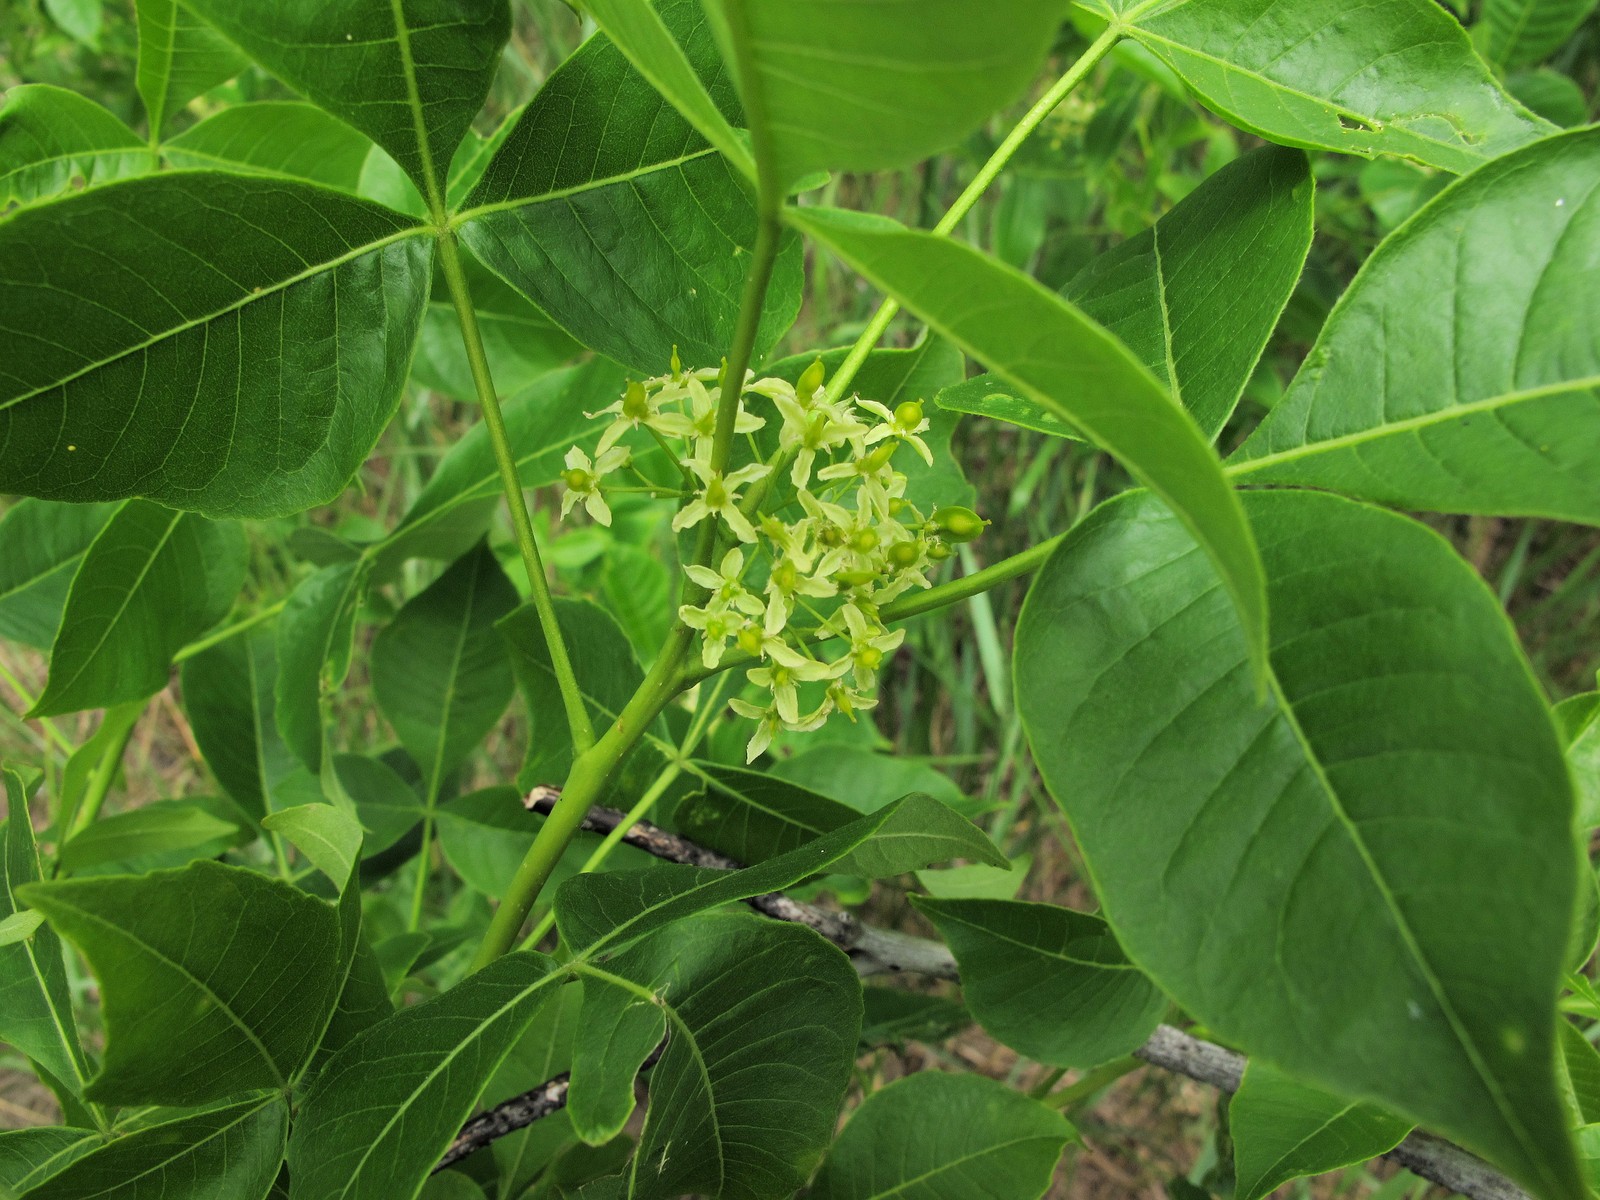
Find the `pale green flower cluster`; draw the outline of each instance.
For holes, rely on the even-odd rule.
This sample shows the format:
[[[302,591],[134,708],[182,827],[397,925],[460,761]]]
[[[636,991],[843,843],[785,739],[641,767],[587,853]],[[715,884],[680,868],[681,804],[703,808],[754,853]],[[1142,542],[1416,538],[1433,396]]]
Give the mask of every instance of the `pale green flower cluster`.
[[[733,710],[757,723],[747,749],[749,761],[761,754],[780,730],[811,731],[838,711],[850,718],[875,705],[878,672],[904,639],[904,630],[889,630],[879,616],[882,608],[911,589],[931,587],[926,570],[952,553],[950,543],[975,537],[984,523],[966,509],[948,509],[926,516],[904,497],[908,478],[893,467],[896,453],[907,447],[931,465],[932,453],[921,435],[930,427],[919,401],[892,408],[868,399],[830,400],[819,361],[796,382],[747,375],[735,432],[752,435],[778,420],[777,450],[770,458],[722,473],[711,468],[719,371],[685,371],[674,362],[671,374],[629,384],[622,398],[593,416],[611,418],[592,459],[576,446],[567,454],[562,515],[581,501],[594,520],[609,524],[605,478],[631,465],[622,437],[645,428],[673,454],[695,485],[672,522],[676,532],[716,519],[734,544],[714,566],[689,565],[685,573],[706,595],[700,603],[679,608],[680,619],[700,634],[701,659],[707,669],[718,667],[731,644],[756,664],[746,678],[765,694],[760,703],[732,699]],[[749,489],[777,471],[784,488],[774,511],[759,515],[749,501]],[[802,707],[801,686],[814,683],[808,703]]]

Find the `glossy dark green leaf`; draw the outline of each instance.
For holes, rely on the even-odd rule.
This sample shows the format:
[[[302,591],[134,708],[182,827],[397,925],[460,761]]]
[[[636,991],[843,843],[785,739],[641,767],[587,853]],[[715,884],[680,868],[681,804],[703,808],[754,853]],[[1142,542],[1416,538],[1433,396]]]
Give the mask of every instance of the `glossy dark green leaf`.
[[[222,819],[203,806],[179,801],[160,806],[148,805],[101,818],[68,840],[59,850],[58,861],[63,871],[74,872],[86,867],[202,846],[219,839],[234,839],[240,831],[238,826]]]
[[[35,84],[10,88],[0,109],[0,213],[14,204],[27,204],[57,196],[74,186],[90,186],[146,171],[152,163],[148,145],[113,114],[91,100],[70,91],[49,85]]]
[[[102,1144],[101,1135],[92,1130],[60,1126],[45,1126],[0,1132],[0,1197],[12,1200]]]
[[[668,1009],[654,994],[623,987],[600,977],[586,976],[582,979],[583,1005],[573,1048],[568,1110],[573,1129],[584,1142],[598,1147],[621,1134],[635,1108],[634,1081],[643,1063],[668,1033]]]
[[[772,924],[741,913],[702,917],[645,942],[607,963],[605,969],[660,997],[670,1029],[666,1050],[651,1074],[650,1102],[631,1172],[630,1195],[637,1200],[666,1200],[689,1193],[719,1196],[726,1200],[778,1200],[792,1196],[810,1174],[830,1140],[853,1064],[861,1018],[860,986],[847,957],[813,931],[799,926]]]
[[[1259,663],[1265,654],[1266,609],[1261,565],[1244,515],[1199,427],[1124,346],[1075,307],[1045,291],[1038,283],[963,244],[906,229],[880,218],[838,210],[810,209],[790,220],[837,253],[868,280],[926,320],[930,326],[1122,460],[1131,472],[1173,505],[1219,566]]]
[[[220,621],[230,609],[245,579],[248,548],[241,528],[234,522],[217,522],[136,499],[121,506],[83,556],[72,581],[59,630],[51,648],[49,682],[29,715],[52,715],[146,698],[166,686],[173,655],[186,643]]]
[[[245,869],[202,860],[180,870],[32,884],[22,896],[85,954],[99,979],[108,1040],[102,1069],[89,1085],[89,1096],[112,1103],[197,1104],[254,1089],[284,1087],[312,1048],[312,1042],[333,1003],[340,934],[337,916],[328,905],[283,883]]]
[[[606,38],[591,38],[545,81],[466,203],[460,235],[477,257],[585,345],[652,375],[666,372],[674,344],[686,365],[715,365],[730,346],[757,221],[747,185]],[[736,104],[698,0],[662,0],[656,7],[723,110]],[[783,334],[798,313],[802,282],[801,246],[790,238],[781,253],[756,343],[761,354]]]
[[[226,107],[163,143],[161,152],[168,162],[179,168],[202,168],[283,177],[317,183],[354,194],[373,143],[365,136],[313,105],[291,101],[262,101]]]
[[[89,1071],[76,1027],[61,943],[54,929],[43,925],[27,939],[0,946],[0,1039],[36,1062],[71,1092],[80,1093]],[[42,877],[29,814],[27,789],[18,771],[8,767],[2,771],[8,818],[4,825],[3,872],[0,889],[0,916],[7,917],[31,907],[16,891]]]
[[[1102,918],[1053,905],[997,900],[914,898],[914,904],[935,924],[955,955],[960,969],[964,999],[975,1017],[995,1038],[1032,1059],[1062,1067],[1091,1067],[1128,1054],[1146,1040],[1166,1011],[1168,1001],[1151,980],[1129,962]]]
[[[527,952],[507,955],[436,998],[398,1012],[350,1041],[321,1071],[300,1108],[289,1145],[288,1161],[297,1200],[388,1200],[415,1195],[472,1110],[494,1072],[555,988],[549,959]]]
[[[1062,1115],[993,1080],[977,1075],[957,1075],[926,1071],[902,1079],[870,1095],[852,1117],[830,1152],[809,1194],[816,1200],[966,1200],[981,1196],[1003,1196],[1010,1200],[1038,1200],[1049,1186],[1060,1154],[1074,1132]]]
[[[288,1112],[282,1098],[272,1095],[137,1129],[78,1159],[25,1194],[28,1200],[205,1200],[225,1196],[230,1200],[264,1200],[279,1172],[288,1125]]]
[[[172,172],[119,182],[20,212],[0,224],[0,286],[10,298],[0,346],[0,490],[54,499],[101,500],[141,495],[209,515],[265,516],[295,512],[336,497],[366,456],[397,406],[430,276],[431,240],[401,215],[338,193],[289,181],[201,172]]]
[[[324,698],[346,678],[350,663],[355,620],[367,583],[367,563],[360,561],[329,566],[302,581],[290,595],[277,623],[273,718],[283,741],[313,774],[321,769],[326,733]]]
[[[47,649],[55,638],[74,573],[85,552],[116,509],[111,505],[69,505],[26,499],[14,504],[0,519],[0,636]]]
[[[1600,523],[1600,333],[1591,265],[1600,253],[1600,131],[1584,130],[1556,136],[1492,163],[1444,192],[1373,253],[1333,313],[1286,396],[1229,463],[1238,482],[1306,484],[1414,509],[1541,516]]]
[[[1237,1200],[1260,1200],[1288,1181],[1371,1160],[1393,1148],[1411,1131],[1408,1123],[1376,1108],[1346,1100],[1301,1083],[1255,1060],[1247,1066],[1241,1086],[1229,1103],[1229,1130],[1234,1146]]]
[[[1233,161],[1203,183],[1149,229],[1090,262],[1061,292],[1071,302],[1122,340],[1157,377],[1167,383],[1207,436],[1215,439],[1232,413],[1296,285],[1311,244],[1314,186],[1305,154],[1269,146]]]
[[[239,4],[232,0],[184,0],[190,7],[265,68],[324,109],[360,130],[392,155],[426,195],[438,187],[441,200],[445,169],[483,104],[511,26],[507,0],[393,0],[295,0],[267,5]]]
[[[1006,859],[981,832],[964,818],[927,796],[912,795],[766,862],[736,872],[664,865],[647,871],[616,871],[576,876],[557,889],[555,905],[558,925],[565,945],[593,953],[604,947],[621,945],[698,912],[743,899],[784,890],[821,871],[883,879],[956,858],[971,858],[1002,865]]]
[[[171,116],[197,97],[234,76],[247,66],[247,59],[190,12],[183,0],[135,0],[138,40],[137,89],[145,104],[152,141],[159,141]]]
[[[1578,28],[1596,10],[1596,0],[1485,0],[1479,20],[1487,33],[1486,55],[1492,63],[1509,68],[1537,63],[1561,48]]]
[[[314,866],[340,888],[345,886],[362,851],[362,828],[355,815],[331,803],[312,803],[283,809],[268,815],[263,822],[264,827],[286,839]]]
[[[423,805],[415,791],[390,767],[380,759],[354,754],[334,755],[333,763],[340,786],[353,803],[363,831],[362,857],[370,857],[390,848],[423,819]]]
[[[859,819],[859,810],[783,779],[752,770],[699,763],[694,771],[704,788],[678,805],[673,822],[686,837],[746,864],[755,864],[785,854],[812,840]]]
[[[381,567],[413,556],[452,559],[469,548],[486,530],[493,512],[503,499],[502,487],[486,426],[475,425],[451,447],[394,532],[374,554]],[[599,422],[591,422],[583,415],[609,405],[621,395],[625,381],[621,369],[602,358],[548,375],[503,405],[508,439],[518,467],[519,479],[525,488],[544,487],[558,480],[567,448],[599,436]]]
[[[1272,0],[1087,0],[1086,6],[1127,23],[1133,36],[1175,72],[1205,105],[1243,129],[1287,145],[1365,155],[1402,155],[1458,174],[1543,135],[1550,128],[1519,107],[1504,93],[1478,58],[1456,18],[1431,0],[1378,0],[1352,21],[1352,10],[1340,0],[1300,0],[1287,6]]]
[[[1228,604],[1215,572],[1182,525],[1150,494],[1132,494],[1105,505],[1070,534],[1036,579],[1016,633],[1018,704],[1044,781],[1068,814],[1115,932],[1130,958],[1216,1034],[1326,1090],[1376,1102],[1473,1147],[1550,1198],[1579,1194],[1553,1076],[1555,997],[1576,902],[1571,786],[1549,715],[1496,600],[1444,541],[1414,521],[1324,494],[1249,492],[1244,499],[1267,565],[1273,616],[1270,694],[1256,702],[1243,638],[1224,620]]]
[[[180,675],[185,710],[194,736],[207,765],[227,794],[258,821],[275,806],[274,797],[299,764],[279,735],[275,719],[274,687],[277,678],[276,629],[270,624],[227,639],[185,660]]]
[[[583,347],[508,284],[463,251],[463,265],[492,377],[499,392],[505,396],[518,396],[544,376],[576,358]],[[413,381],[461,400],[476,402],[476,387],[465,351],[459,318],[441,278],[436,278],[433,296],[425,314],[412,371]]]
[[[444,776],[454,770],[500,720],[512,698],[516,683],[496,623],[518,606],[518,596],[485,540],[453,564],[435,582],[408,602],[373,643],[370,664],[374,699],[422,773],[428,796],[437,799]]]
[[[989,0],[979,21],[965,0],[922,0],[912,17],[898,5],[832,3],[828,0],[716,0],[707,7],[717,13],[752,121],[756,158],[768,157],[779,181],[785,187],[816,171],[868,171],[902,167],[960,142],[990,115],[1017,98],[1036,77],[1066,12],[1063,0]]]

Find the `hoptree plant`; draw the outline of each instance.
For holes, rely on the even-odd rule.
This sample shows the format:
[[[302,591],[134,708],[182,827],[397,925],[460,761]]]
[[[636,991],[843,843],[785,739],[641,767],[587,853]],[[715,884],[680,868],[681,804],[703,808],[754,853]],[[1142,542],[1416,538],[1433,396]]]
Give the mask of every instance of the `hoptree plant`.
[[[1061,1112],[1147,1060],[1227,1088],[1234,1196],[1386,1154],[1472,1194],[1581,1200],[1600,1141],[1600,997],[1580,971],[1596,944],[1595,882],[1581,846],[1600,815],[1600,715],[1593,694],[1551,709],[1496,595],[1417,512],[1600,522],[1600,129],[1557,127],[1506,88],[1562,46],[1594,4],[1491,0],[1474,30],[1432,0],[583,0],[587,37],[489,133],[480,118],[512,26],[509,0],[136,0],[141,131],[72,90],[18,86],[0,112],[0,484],[0,635],[48,655],[46,682],[26,703],[41,755],[8,765],[0,922],[0,1036],[60,1100],[62,1125],[0,1133],[0,1193],[43,1200],[725,1197],[729,1200],[1041,1197],[1075,1132]],[[1246,134],[1250,148],[1055,290],[973,240],[980,203],[1079,86],[1105,72],[1143,72]],[[1030,576],[1009,665],[1028,749],[1081,850],[1097,911],[1018,900],[1005,829],[921,765],[870,752],[874,709],[908,627]],[[1294,292],[1314,236],[1315,174],[1344,155],[1416,165],[1413,211],[1372,251],[1265,418],[1241,424],[1239,402]],[[1105,455],[1127,485],[1046,541],[1003,555],[951,448],[958,419]],[[325,519],[398,414],[450,396],[473,402],[481,419],[438,455],[405,512],[379,528]],[[217,791],[107,813],[131,729],[178,668],[182,716]],[[853,1071],[862,1047],[971,1021],[1049,1075],[1030,1092],[978,1075],[924,1071],[880,1088]],[[849,203],[852,179],[940,157],[1018,110],[949,209],[916,227]],[[851,338],[790,332],[823,271],[850,273],[883,301]],[[877,926],[838,902],[909,875],[926,938]],[[471,763],[517,697],[522,769],[476,791]],[[561,587],[550,556],[587,532],[604,556],[591,588]],[[961,1001],[861,982],[890,971],[961,982]],[[190,105],[245,71],[276,98]],[[104,710],[81,744],[56,719]]]

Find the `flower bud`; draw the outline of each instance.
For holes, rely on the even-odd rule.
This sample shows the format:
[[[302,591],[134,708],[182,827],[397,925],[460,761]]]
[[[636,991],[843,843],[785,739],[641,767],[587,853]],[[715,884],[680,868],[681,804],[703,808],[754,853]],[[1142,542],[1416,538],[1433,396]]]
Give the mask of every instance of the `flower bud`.
[[[954,552],[950,545],[943,541],[934,541],[929,545],[927,553],[930,560],[936,562],[942,562],[949,559]]]
[[[822,360],[818,357],[800,376],[796,384],[796,393],[802,405],[809,405],[816,391],[822,387],[825,381],[826,373]]]
[[[878,573],[867,570],[843,570],[835,573],[833,577],[836,582],[846,587],[855,587],[868,586],[877,580]]]
[[[674,382],[681,382],[683,375],[683,367],[679,355],[677,346],[673,345],[670,363],[671,376]]]
[[[650,415],[647,393],[643,385],[637,381],[630,381],[627,385],[622,406],[623,415],[634,420],[642,420]]]
[[[592,485],[593,479],[589,472],[576,468],[570,468],[561,472],[561,477],[569,489],[576,491],[586,490]]]
[[[933,514],[932,521],[944,538],[958,543],[971,541],[978,537],[990,523],[971,510],[963,507],[952,506],[939,509]]]
[[[898,570],[903,570],[914,568],[920,560],[923,550],[918,542],[909,541],[897,543],[889,548],[886,553],[887,560],[892,567]]]
[[[881,443],[860,460],[860,472],[864,475],[873,473],[886,467],[889,463],[900,444],[897,440],[888,440]]]
[[[924,420],[924,410],[921,401],[907,401],[897,406],[894,411],[894,420],[896,425],[904,430],[913,430]]]

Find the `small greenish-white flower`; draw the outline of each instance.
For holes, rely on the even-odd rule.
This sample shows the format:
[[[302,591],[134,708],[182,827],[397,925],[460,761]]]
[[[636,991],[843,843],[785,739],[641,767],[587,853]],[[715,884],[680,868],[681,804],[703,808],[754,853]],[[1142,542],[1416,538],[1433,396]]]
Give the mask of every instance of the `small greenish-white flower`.
[[[765,627],[766,634],[777,635],[786,626],[794,607],[796,597],[827,598],[837,594],[837,585],[823,574],[809,575],[809,562],[786,554],[780,557],[772,567],[766,588],[767,597]]]
[[[873,445],[891,437],[911,445],[928,466],[933,464],[932,451],[919,435],[930,428],[930,421],[925,418],[923,406],[920,401],[905,401],[892,410],[876,401],[856,399],[857,406],[880,417],[883,423],[873,428],[865,437],[866,444]]]
[[[692,458],[685,464],[704,484],[689,504],[677,513],[672,523],[673,531],[679,531],[693,526],[709,517],[721,518],[740,541],[748,543],[757,542],[756,530],[739,509],[740,499],[737,489],[764,477],[771,468],[765,464],[753,463],[727,474],[713,469],[704,459]]]
[[[702,372],[691,372],[684,377],[682,399],[689,409],[675,413],[663,412],[653,426],[665,435],[691,439],[694,449],[692,459],[709,459],[714,438],[717,419],[717,399],[707,387]],[[750,412],[741,404],[734,426],[735,434],[752,433],[765,427],[765,419]],[[716,373],[711,372],[713,381]]]
[[[777,663],[747,671],[747,677],[751,683],[772,693],[773,704],[785,726],[791,728],[805,724],[811,717],[801,718],[798,707],[798,686],[802,683],[836,679],[850,668],[847,663],[826,664],[815,660],[804,660],[797,666]]]
[[[853,671],[853,678],[858,689],[871,689],[876,681],[876,673],[883,663],[904,642],[905,632],[903,628],[890,631],[874,617],[870,618],[857,605],[846,603],[839,611],[846,625],[850,645],[846,654],[833,665],[844,665]]]
[[[790,477],[797,488],[808,487],[818,454],[827,454],[866,436],[869,427],[837,407],[820,401],[808,407],[791,396],[773,395],[773,400],[784,420],[780,436],[780,450],[796,455]]]
[[[564,519],[580,500],[591,518],[603,526],[610,526],[611,512],[602,492],[602,483],[605,476],[625,465],[629,461],[630,453],[626,448],[614,447],[600,453],[592,460],[580,447],[574,446],[565,455],[565,470],[560,475],[567,489],[562,501],[561,515]]]
[[[729,640],[736,637],[749,622],[737,612],[724,608],[696,607],[686,605],[679,608],[679,617],[687,627],[699,631],[701,640],[701,657],[703,665],[709,670],[715,670],[720,663]]]
[[[651,385],[659,384],[657,379],[645,382],[629,381],[621,399],[596,412],[584,414],[591,420],[610,415],[614,418],[604,431],[597,445],[597,453],[602,455],[616,444],[625,434],[642,426],[649,427],[655,425],[660,415],[659,390],[652,394]]]
[[[689,579],[709,593],[708,610],[719,612],[738,611],[753,617],[761,617],[764,611],[764,603],[743,586],[744,555],[740,548],[729,549],[717,570],[697,565],[688,565],[684,570]]]
[[[756,722],[756,728],[747,745],[747,763],[753,762],[771,743],[776,733],[785,728],[798,732],[809,732],[821,726],[829,714],[829,706],[825,705],[814,713],[805,715],[793,723],[786,723],[774,703],[762,706],[736,698],[730,701],[730,706],[735,713]]]
[[[766,633],[762,626],[751,623],[742,627],[736,635],[735,640],[741,651],[752,658],[761,658],[792,667],[803,667],[808,660],[797,652],[778,636]]]
[[[878,703],[876,695],[850,686],[839,679],[827,689],[827,702],[854,724],[856,720],[856,712],[873,709]]]

